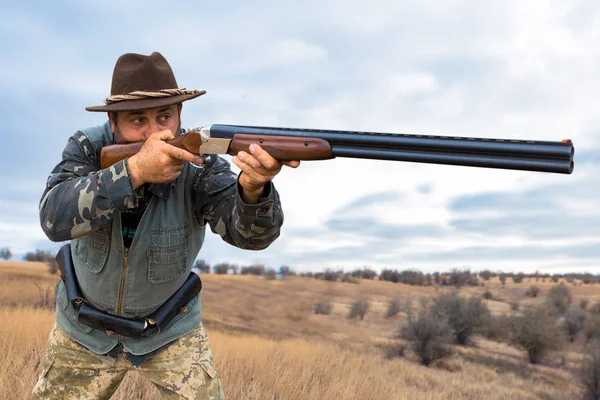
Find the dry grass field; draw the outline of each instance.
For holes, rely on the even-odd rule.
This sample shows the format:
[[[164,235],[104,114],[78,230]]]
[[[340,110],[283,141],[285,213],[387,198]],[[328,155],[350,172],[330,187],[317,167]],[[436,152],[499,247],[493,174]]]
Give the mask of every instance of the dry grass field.
[[[424,296],[434,296],[447,289],[411,286],[388,282],[361,280],[359,284],[332,282],[296,277],[283,280],[266,280],[257,276],[220,275],[203,274],[203,321],[208,333],[227,399],[321,399],[325,400],[448,399],[581,399],[584,393],[576,374],[584,343],[576,341],[536,366],[529,365],[524,352],[505,344],[477,338],[474,346],[456,348],[453,355],[427,368],[420,365],[409,351],[403,358],[387,359],[383,352],[405,317],[402,313],[390,319],[385,318],[386,304],[392,298],[416,300]],[[36,379],[40,357],[53,322],[53,288],[59,276],[49,275],[44,263],[0,262],[0,369],[0,399],[27,399]],[[464,294],[480,294],[489,289],[497,301],[486,301],[494,315],[510,312],[512,302],[525,304],[542,301],[554,282],[535,282],[543,292],[536,298],[527,297],[525,292],[533,282],[515,284],[511,281],[504,287],[496,280],[490,280],[483,286],[460,289]],[[158,391],[133,373],[126,378],[113,399],[159,399]],[[593,304],[600,299],[600,285],[570,285],[576,303],[583,297]],[[371,307],[363,320],[348,320],[346,316],[353,301],[361,298],[370,301]],[[334,307],[329,315],[313,314],[314,304],[321,299],[329,299]]]

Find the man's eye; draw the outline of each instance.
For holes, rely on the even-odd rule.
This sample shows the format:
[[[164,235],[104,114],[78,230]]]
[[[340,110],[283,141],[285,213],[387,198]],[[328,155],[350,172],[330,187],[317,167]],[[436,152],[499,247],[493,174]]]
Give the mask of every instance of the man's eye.
[[[164,122],[168,121],[170,119],[170,115],[162,115],[160,116],[159,117],[159,121]]]
[[[142,118],[133,118],[131,122],[135,124],[140,124],[144,122],[144,119]]]

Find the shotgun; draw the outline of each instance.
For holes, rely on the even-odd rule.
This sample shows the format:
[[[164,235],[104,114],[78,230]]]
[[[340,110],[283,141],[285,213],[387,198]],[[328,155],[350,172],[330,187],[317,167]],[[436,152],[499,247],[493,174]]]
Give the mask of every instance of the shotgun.
[[[574,170],[574,146],[570,139],[559,141],[542,141],[461,137],[330,130],[284,128],[214,124],[190,130],[166,142],[198,155],[219,154],[235,155],[241,150],[248,152],[250,144],[257,143],[273,157],[279,161],[298,160],[325,160],[340,157],[439,164],[569,174]],[[144,142],[127,144],[105,146],[101,151],[101,168],[106,168],[121,160],[138,153]]]

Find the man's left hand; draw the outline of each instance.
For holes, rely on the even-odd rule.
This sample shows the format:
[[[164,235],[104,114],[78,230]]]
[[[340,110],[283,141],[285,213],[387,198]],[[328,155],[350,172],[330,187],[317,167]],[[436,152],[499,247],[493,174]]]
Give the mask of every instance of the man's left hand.
[[[254,204],[258,203],[264,192],[264,188],[281,170],[284,165],[288,166],[292,168],[296,168],[300,165],[300,161],[296,160],[292,161],[279,161],[274,158],[257,144],[251,144],[249,148],[251,153],[240,151],[236,156],[232,157],[232,162],[242,170],[239,180],[244,192],[242,195],[245,202],[249,204]]]

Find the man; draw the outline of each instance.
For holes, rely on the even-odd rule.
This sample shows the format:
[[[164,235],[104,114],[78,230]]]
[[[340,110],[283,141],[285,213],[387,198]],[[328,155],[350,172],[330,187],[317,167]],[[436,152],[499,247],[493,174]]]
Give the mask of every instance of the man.
[[[300,161],[280,163],[257,145],[252,145],[249,153],[241,152],[231,159],[243,171],[236,177],[225,159],[211,155],[207,160],[165,142],[180,133],[182,102],[201,96],[205,91],[180,89],[169,64],[159,52],[150,55],[126,54],[119,58],[114,68],[111,94],[102,106],[87,107],[88,111],[107,112],[109,119],[104,125],[79,131],[70,138],[59,163],[50,174],[40,205],[40,225],[52,241],[71,240],[72,258],[78,284],[86,302],[107,317],[117,316],[132,319],[148,317],[181,288],[203,243],[206,224],[225,241],[237,247],[256,250],[265,248],[278,237],[283,217],[278,195],[271,181],[284,164],[296,168]],[[78,320],[78,308],[67,299],[64,281],[59,281],[56,290],[57,304],[55,325],[51,332],[42,363],[42,372],[33,392],[33,398],[89,399],[110,398],[127,371],[134,369],[151,381],[166,399],[223,399],[223,392],[206,334],[200,320],[201,304],[197,294],[158,334],[148,337],[131,337],[106,329],[93,328]],[[100,151],[105,145],[145,141],[138,153],[105,169],[100,168]]]

